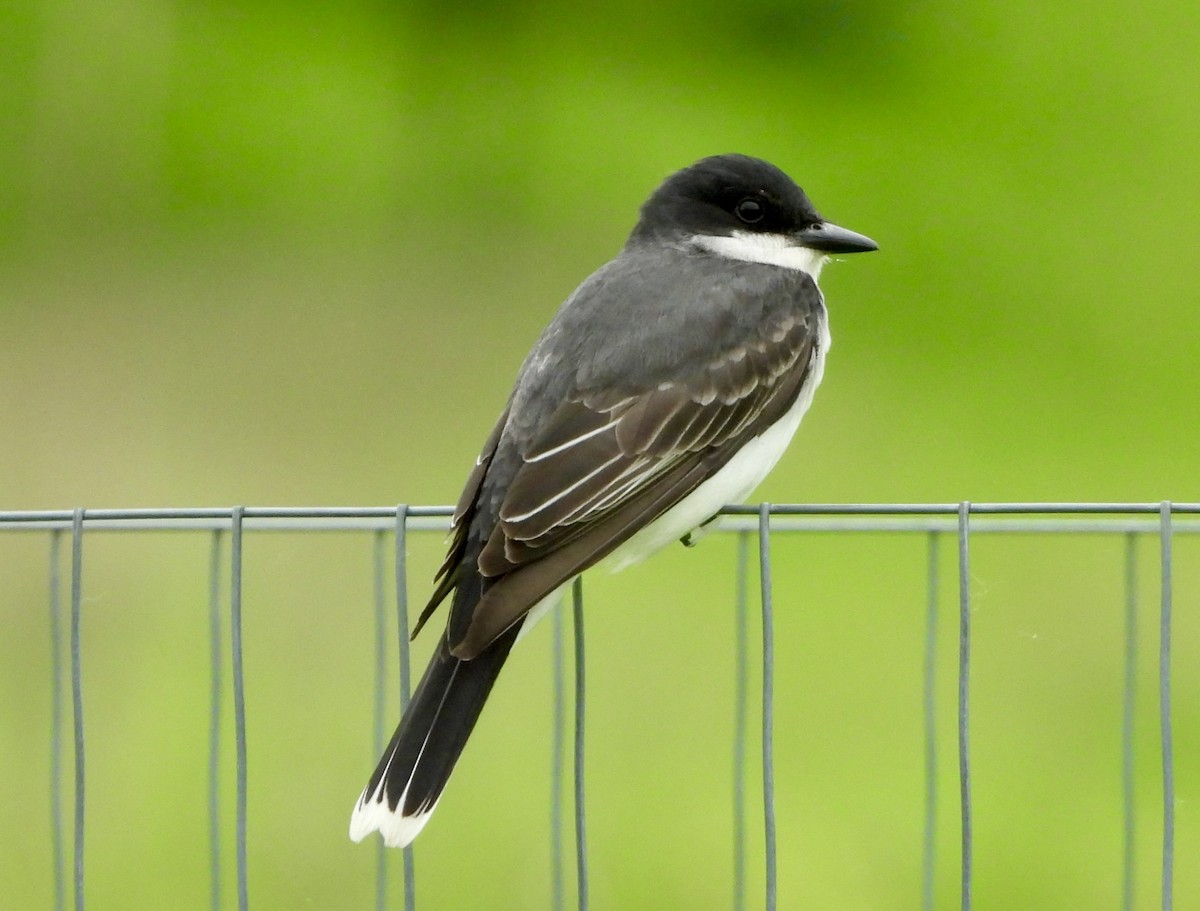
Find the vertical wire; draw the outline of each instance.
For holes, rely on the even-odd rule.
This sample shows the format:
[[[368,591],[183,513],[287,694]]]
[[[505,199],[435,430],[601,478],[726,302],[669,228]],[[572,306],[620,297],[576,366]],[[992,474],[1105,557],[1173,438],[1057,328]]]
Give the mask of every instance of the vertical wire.
[[[734,782],[733,805],[733,911],[744,911],[746,894],[745,878],[746,858],[745,789],[746,734],[748,721],[748,626],[747,589],[749,534],[741,531],[737,539],[735,611],[735,704],[733,762]]]
[[[374,753],[379,756],[383,751],[385,731],[385,692],[387,668],[386,619],[384,583],[384,531],[374,532],[372,553],[373,573],[373,606],[375,634],[373,713]],[[376,893],[375,904],[377,911],[385,911],[387,900],[387,847],[382,839],[376,839]]]
[[[410,682],[411,678],[411,664],[408,611],[407,574],[407,520],[409,507],[404,503],[396,508],[395,544],[395,577],[399,651],[400,707],[402,712],[407,709],[411,694]]]
[[[51,803],[51,826],[55,911],[63,911],[65,904],[65,872],[63,846],[62,792],[62,729],[63,703],[62,680],[63,672],[61,622],[61,582],[60,573],[61,531],[53,530],[50,537],[49,562],[49,587],[52,679],[51,693],[50,793]]]
[[[235,720],[236,768],[236,856],[238,905],[239,911],[248,911],[247,836],[247,756],[242,631],[242,579],[243,551],[242,540],[244,507],[233,507],[231,518],[231,650]]]
[[[574,771],[575,832],[577,869],[578,911],[588,911],[588,878],[585,803],[585,776],[584,772],[585,746],[585,646],[583,612],[583,595],[582,578],[578,575],[573,582],[573,611],[575,642],[575,704]]]
[[[407,546],[407,529],[408,505],[399,503],[396,510],[395,541],[395,579],[400,691],[399,695],[401,716],[407,711],[411,696],[411,660],[408,611]],[[404,883],[404,911],[413,911],[416,903],[415,880],[415,864],[413,847],[410,843],[402,849],[402,868]]]
[[[74,510],[72,525],[72,562],[70,644],[73,714],[74,746],[74,900],[75,911],[84,910],[85,767],[81,659],[82,559],[83,527],[84,509]]]
[[[1137,656],[1138,647],[1137,616],[1136,533],[1125,534],[1125,618],[1125,638],[1122,737],[1123,843],[1123,892],[1122,911],[1132,911],[1135,882],[1135,868],[1136,806],[1134,792],[1134,738]]]
[[[1163,501],[1160,511],[1161,591],[1159,678],[1163,795],[1162,890],[1162,911],[1171,911],[1173,904],[1173,886],[1175,802],[1173,747],[1171,707],[1172,565],[1172,507],[1170,501]]]
[[[958,698],[958,730],[961,830],[961,911],[970,911],[972,900],[972,815],[969,749],[969,683],[971,642],[970,637],[970,608],[969,519],[971,506],[969,501],[962,501],[958,511],[959,578],[959,609],[960,619]]]
[[[770,540],[770,503],[762,502],[759,508],[759,541],[760,583],[762,607],[762,655],[763,669],[762,692],[762,759],[765,861],[765,911],[775,911],[777,900],[776,826],[773,759],[774,687],[773,601],[771,575]]]
[[[222,628],[220,607],[222,530],[218,529],[211,534],[209,575],[210,679],[210,715],[208,791],[211,911],[218,911],[221,906],[221,835],[219,798],[221,730],[222,678]]]
[[[553,706],[551,774],[551,857],[552,895],[551,908],[555,911],[565,911],[565,877],[564,870],[562,790],[564,775],[565,722],[566,708],[565,657],[564,653],[565,623],[561,602],[552,611],[553,634],[552,673]]]
[[[923,851],[923,911],[933,911],[934,897],[937,797],[936,664],[940,577],[938,532],[930,531],[927,538],[927,590],[923,696],[925,740],[925,808]]]

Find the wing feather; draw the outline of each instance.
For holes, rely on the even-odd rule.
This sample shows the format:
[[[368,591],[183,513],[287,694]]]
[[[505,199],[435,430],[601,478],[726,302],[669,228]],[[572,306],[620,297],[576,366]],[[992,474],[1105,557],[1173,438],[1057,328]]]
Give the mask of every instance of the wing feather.
[[[639,392],[628,390],[583,390],[559,407],[526,451],[501,504],[499,518],[479,556],[479,568],[486,577],[500,577],[578,539],[588,528],[662,480],[683,458],[743,441],[764,429],[756,424],[779,393],[786,377],[806,371],[817,335],[815,324],[788,314],[767,326],[754,338],[729,348],[685,378],[655,383]]]
[[[644,468],[634,477],[640,482],[619,488],[621,494],[588,513],[588,520],[568,523],[545,532],[536,549],[515,548],[507,571],[494,580],[482,597],[465,632],[450,645],[454,655],[469,660],[523,616],[529,608],[578,573],[597,563],[637,532],[679,502],[725,464],[747,440],[759,434],[785,414],[797,398],[808,370],[809,358],[802,367],[775,377],[761,388],[758,405],[749,421],[740,421],[741,431],[712,441],[709,446],[688,452],[675,452],[671,461],[659,460],[666,468],[647,479]],[[498,525],[487,545],[506,538],[502,527]],[[806,345],[811,359],[812,344]]]
[[[466,552],[469,525],[477,507],[479,495],[488,469],[495,454],[510,412],[510,407],[506,406],[485,443],[468,478],[452,516],[450,538],[447,555],[434,577],[435,589],[413,628],[411,635],[414,638],[439,605],[458,584],[457,571]]]

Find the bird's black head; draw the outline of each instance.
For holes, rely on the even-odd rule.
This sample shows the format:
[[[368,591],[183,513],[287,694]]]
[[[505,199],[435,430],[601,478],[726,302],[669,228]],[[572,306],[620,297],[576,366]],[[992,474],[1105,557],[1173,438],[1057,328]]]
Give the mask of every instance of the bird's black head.
[[[734,153],[706,158],[668,177],[641,207],[641,216],[631,236],[631,243],[656,240],[673,241],[695,238],[749,238],[778,239],[779,243],[827,254],[861,252],[877,249],[877,245],[866,237],[824,222],[802,189],[780,169],[760,159]]]

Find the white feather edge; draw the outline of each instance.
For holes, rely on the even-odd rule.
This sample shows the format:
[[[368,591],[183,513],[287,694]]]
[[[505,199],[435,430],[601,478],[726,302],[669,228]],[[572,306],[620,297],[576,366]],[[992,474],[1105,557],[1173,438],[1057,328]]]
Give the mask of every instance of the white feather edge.
[[[395,811],[389,808],[381,786],[375,794],[369,796],[364,789],[352,814],[349,829],[349,837],[355,842],[360,842],[372,832],[378,831],[388,847],[407,847],[423,829],[436,808],[437,802],[422,812],[411,816],[404,816],[398,807],[403,806],[403,796]]]
[[[377,829],[388,847],[405,847],[413,841],[425,826],[437,805],[438,800],[414,814],[404,814],[401,809],[406,805],[412,774],[393,811],[388,804],[386,792],[387,774],[395,755],[394,751],[388,755],[387,762],[373,793],[369,791],[370,784],[363,790],[352,813],[349,829],[349,837],[357,843]],[[427,732],[417,756],[418,764],[428,743],[430,732]],[[457,672],[457,665],[451,674],[451,684]]]
[[[655,521],[634,535],[603,562],[604,567],[614,572],[641,561],[656,551],[681,538],[708,520],[727,504],[743,502],[775,466],[788,446],[811,403],[823,376],[825,357],[831,342],[826,321],[822,318],[820,324],[820,337],[814,352],[810,373],[800,390],[795,402],[784,416],[758,436],[747,442],[723,467]]]
[[[654,522],[638,532],[600,563],[600,567],[611,572],[616,572],[641,561],[701,526],[727,504],[743,502],[771,471],[785,452],[809,407],[823,378],[825,357],[832,343],[827,322],[822,316],[819,325],[819,336],[810,373],[800,390],[796,401],[782,419],[748,442],[722,468]],[[517,642],[562,599],[570,580],[542,599],[525,614]]]

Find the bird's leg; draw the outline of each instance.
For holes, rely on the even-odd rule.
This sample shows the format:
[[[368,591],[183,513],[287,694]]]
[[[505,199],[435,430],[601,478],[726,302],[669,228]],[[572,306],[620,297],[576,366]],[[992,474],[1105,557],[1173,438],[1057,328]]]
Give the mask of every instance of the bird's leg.
[[[702,538],[706,536],[712,530],[720,516],[719,513],[713,515],[699,526],[680,538],[680,542],[686,547],[690,548],[696,546]]]

